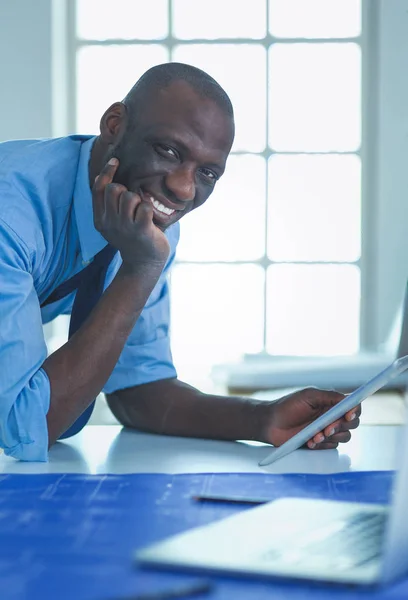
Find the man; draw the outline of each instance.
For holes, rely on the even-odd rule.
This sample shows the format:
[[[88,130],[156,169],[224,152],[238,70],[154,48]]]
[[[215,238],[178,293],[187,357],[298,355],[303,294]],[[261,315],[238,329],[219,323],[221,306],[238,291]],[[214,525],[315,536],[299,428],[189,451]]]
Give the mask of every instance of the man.
[[[75,434],[88,421],[96,395],[103,389],[111,409],[122,424],[150,432],[231,440],[254,439],[279,445],[342,398],[341,394],[308,389],[287,397],[274,404],[249,399],[206,395],[178,380],[171,358],[168,334],[168,292],[166,278],[178,243],[178,220],[205,202],[224,171],[234,136],[233,110],[227,95],[210,76],[191,66],[173,63],[153,67],[137,83],[122,102],[114,103],[101,118],[99,137],[74,136],[53,140],[8,142],[0,145],[0,444],[7,454],[25,460],[46,460],[48,449],[57,439]],[[333,448],[350,439],[350,430],[358,426],[359,409],[354,410],[308,442],[311,448]],[[41,325],[59,315],[72,313],[70,340],[48,358]]]

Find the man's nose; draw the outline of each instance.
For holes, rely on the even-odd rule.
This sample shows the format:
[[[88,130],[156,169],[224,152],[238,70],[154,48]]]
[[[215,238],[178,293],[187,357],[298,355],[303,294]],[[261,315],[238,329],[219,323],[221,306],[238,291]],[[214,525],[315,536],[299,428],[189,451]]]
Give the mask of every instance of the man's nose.
[[[195,197],[195,175],[193,170],[186,167],[176,169],[167,175],[166,180],[166,185],[178,201],[185,202],[192,201]]]

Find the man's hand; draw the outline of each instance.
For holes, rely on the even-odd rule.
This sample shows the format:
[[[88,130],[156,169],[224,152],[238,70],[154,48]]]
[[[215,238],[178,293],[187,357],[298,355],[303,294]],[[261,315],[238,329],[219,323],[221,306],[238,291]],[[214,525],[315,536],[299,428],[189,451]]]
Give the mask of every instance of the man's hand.
[[[272,402],[267,402],[253,398],[204,394],[191,386],[174,378],[156,381],[121,390],[107,396],[108,404],[119,421],[127,427],[134,427],[139,430],[169,435],[228,440],[253,440],[270,443],[279,446],[307,425],[340,401],[344,397],[341,393],[311,389],[306,389]],[[358,406],[341,419],[326,428],[324,432],[315,436],[312,442],[316,446],[307,445],[318,449],[327,449],[334,448],[341,442],[346,442],[351,438],[350,430],[358,427],[361,408]],[[350,418],[355,413],[355,419]]]
[[[261,426],[263,430],[261,435],[262,439],[276,446],[280,446],[298,432],[343,399],[345,395],[332,391],[325,391],[312,388],[307,388],[282,398],[277,401],[268,403],[260,407],[264,417]],[[361,405],[349,411],[343,418],[334,422],[316,435],[307,443],[307,447],[313,449],[329,449],[336,448],[339,443],[350,441],[351,435],[350,430],[358,427],[361,410]]]
[[[102,389],[112,372],[131,332],[159,278],[168,256],[170,248],[165,234],[153,224],[153,206],[137,194],[129,192],[124,186],[111,183],[119,162],[114,158],[104,168],[95,181],[92,191],[95,226],[110,244],[121,252],[123,262],[117,274],[83,324],[67,343],[46,358],[43,365],[50,381],[51,393],[50,405],[47,415],[48,436],[50,446],[78,418]]]
[[[124,265],[133,267],[142,264],[164,264],[169,254],[170,248],[166,235],[153,223],[153,208],[150,201],[145,199],[138,194],[129,191],[125,186],[112,182],[119,163],[118,159],[112,158],[105,166],[95,180],[92,190],[94,222],[95,227],[109,243],[120,251]]]

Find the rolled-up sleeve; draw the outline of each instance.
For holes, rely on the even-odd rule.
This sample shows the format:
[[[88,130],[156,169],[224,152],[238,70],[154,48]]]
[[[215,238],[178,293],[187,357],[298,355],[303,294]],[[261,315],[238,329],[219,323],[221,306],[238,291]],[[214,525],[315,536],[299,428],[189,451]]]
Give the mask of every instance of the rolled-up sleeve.
[[[128,339],[115,368],[103,389],[104,393],[112,393],[118,390],[131,387],[158,380],[177,377],[177,373],[173,363],[170,346],[169,322],[170,318],[169,285],[168,278],[171,267],[175,257],[175,250],[179,236],[178,223],[166,232],[172,250],[168,261],[159,280],[149,298],[139,318]]]
[[[0,219],[0,446],[5,453],[21,460],[32,461],[46,461],[48,456],[48,434],[46,418],[50,401],[50,383],[42,365],[47,356],[47,350],[43,332],[40,307],[31,272],[31,258],[28,248],[12,229]]]

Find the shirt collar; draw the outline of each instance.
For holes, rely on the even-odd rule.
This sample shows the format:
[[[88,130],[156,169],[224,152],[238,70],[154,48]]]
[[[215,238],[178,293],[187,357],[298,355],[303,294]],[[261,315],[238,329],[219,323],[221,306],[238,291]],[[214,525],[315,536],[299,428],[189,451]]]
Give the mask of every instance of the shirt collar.
[[[107,243],[106,239],[95,229],[93,219],[93,210],[91,189],[89,183],[89,163],[92,147],[96,137],[92,137],[81,143],[77,173],[74,190],[74,208],[82,257],[84,262],[90,262],[92,259]]]

